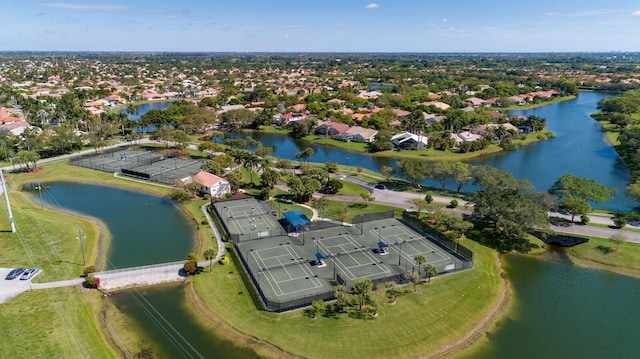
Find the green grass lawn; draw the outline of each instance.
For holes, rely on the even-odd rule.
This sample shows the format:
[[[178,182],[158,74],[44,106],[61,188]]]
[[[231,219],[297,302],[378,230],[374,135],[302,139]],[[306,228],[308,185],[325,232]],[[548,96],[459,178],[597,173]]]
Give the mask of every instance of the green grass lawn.
[[[408,292],[399,297],[395,305],[382,304],[377,318],[368,320],[351,318],[345,314],[334,317],[320,316],[313,321],[300,310],[281,314],[271,313],[256,309],[249,293],[240,276],[242,269],[234,262],[226,266],[216,265],[212,274],[202,275],[193,278],[195,287],[203,302],[221,321],[245,334],[245,345],[252,346],[256,339],[268,342],[286,352],[308,358],[377,358],[426,356],[461,339],[489,314],[504,290],[504,283],[499,274],[499,268],[495,252],[469,240],[463,243],[475,252],[475,266],[474,270],[433,279],[431,284],[418,285],[419,293]]]
[[[366,203],[362,201],[352,202],[329,201],[329,206],[325,212],[320,214],[326,218],[337,220],[343,220],[350,223],[356,215],[371,213],[383,212],[391,210],[396,211],[395,216],[398,218],[403,210],[396,207],[389,206],[371,203]]]
[[[338,194],[345,195],[358,195],[356,196],[365,195],[369,195],[369,191],[358,185],[344,180],[339,180],[343,185],[343,186],[338,192]]]
[[[0,343],[0,357],[7,358],[114,358],[120,357],[111,350],[103,334],[99,314],[100,303],[102,296],[99,292],[84,290],[78,287],[72,287],[26,292],[9,302],[0,304],[0,325],[3,329],[3,337]]]
[[[591,267],[599,268],[640,277],[640,247],[637,243],[623,242],[619,245],[610,239],[603,239],[590,237],[589,242],[572,247],[570,251],[574,260],[580,264]]]

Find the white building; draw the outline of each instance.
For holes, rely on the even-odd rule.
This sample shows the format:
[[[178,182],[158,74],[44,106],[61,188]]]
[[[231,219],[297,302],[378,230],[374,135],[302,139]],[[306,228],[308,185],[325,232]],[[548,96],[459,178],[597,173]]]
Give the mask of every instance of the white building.
[[[230,191],[230,187],[229,182],[224,179],[213,174],[209,173],[205,171],[201,171],[192,177],[192,181],[200,186],[200,191],[203,193],[208,194],[212,197],[219,198],[223,196]]]

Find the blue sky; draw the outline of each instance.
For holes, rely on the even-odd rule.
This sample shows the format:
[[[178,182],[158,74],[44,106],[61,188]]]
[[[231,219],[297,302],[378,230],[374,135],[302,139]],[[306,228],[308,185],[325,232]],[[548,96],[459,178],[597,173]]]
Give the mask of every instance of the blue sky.
[[[493,52],[640,51],[640,2],[625,0],[539,0],[535,1],[473,0],[442,1],[426,0],[390,0],[368,1],[346,0],[85,0],[52,1],[13,0],[3,2],[0,36],[0,50],[67,51],[194,51],[217,52]]]

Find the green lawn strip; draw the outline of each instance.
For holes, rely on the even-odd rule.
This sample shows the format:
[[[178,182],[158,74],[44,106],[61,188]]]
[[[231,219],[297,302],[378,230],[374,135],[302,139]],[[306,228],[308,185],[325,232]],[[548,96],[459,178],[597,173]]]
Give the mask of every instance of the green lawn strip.
[[[610,239],[606,239],[590,237],[589,242],[575,246],[569,249],[575,261],[586,266],[599,268],[630,275],[640,277],[640,247],[637,243],[627,242],[623,242],[618,244]],[[615,251],[617,247],[620,251]]]
[[[329,206],[325,211],[323,215],[326,218],[337,220],[341,220],[350,223],[356,215],[381,212],[392,210],[396,212],[395,215],[397,217],[401,216],[402,209],[395,207],[371,203],[366,203],[360,199],[359,201],[349,202],[333,201],[329,201]],[[346,214],[345,211],[345,206],[346,208]]]
[[[343,185],[343,186],[338,192],[338,194],[345,195],[358,195],[356,196],[365,195],[369,195],[369,191],[368,191],[364,188],[356,184],[343,180],[339,180]]]
[[[312,218],[313,216],[313,211],[305,207],[295,204],[290,204],[277,202],[272,204],[272,207],[278,208],[281,212],[282,213],[293,210],[298,210],[303,212],[307,218]]]
[[[618,125],[613,124],[609,121],[599,112],[591,113],[591,117],[600,123],[607,139],[612,146],[617,146],[621,144],[618,139],[620,134],[620,129]]]
[[[97,223],[71,215],[41,208],[39,205],[28,200],[24,193],[16,192],[11,192],[10,197],[17,233],[11,233],[7,220],[3,221],[3,230],[0,234],[0,240],[3,249],[0,253],[0,267],[15,267],[20,266],[41,268],[42,272],[34,278],[32,282],[41,282],[61,280],[76,278],[83,274],[84,268],[82,256],[82,246],[78,238],[80,229],[86,237],[84,243],[85,257],[87,266],[95,264],[97,256],[97,238],[100,231]],[[109,233],[103,232],[104,241],[109,242]]]
[[[267,341],[287,352],[310,358],[345,357],[377,358],[400,357],[414,357],[434,352],[447,345],[462,339],[488,315],[504,289],[500,276],[495,252],[468,240],[463,243],[474,251],[476,261],[474,270],[433,279],[430,285],[418,285],[419,293],[411,293],[411,286],[407,286],[407,293],[399,297],[395,305],[383,304],[377,318],[369,320],[353,319],[346,315],[330,318],[321,315],[315,320],[310,319],[300,310],[282,314],[271,313],[256,309],[239,274],[240,268],[234,265],[216,266],[213,274],[198,276],[193,279],[197,290],[207,307],[229,325],[250,336]],[[291,340],[291,334],[295,332],[295,340]]]
[[[115,358],[119,357],[108,347],[106,338],[103,336],[98,315],[100,306],[99,301],[102,296],[99,292],[92,292],[78,293],[83,290],[78,287],[30,291],[23,293],[18,297],[6,303],[0,304],[0,325],[4,330],[3,339],[0,343],[0,353],[3,358]]]
[[[503,111],[521,110],[526,109],[531,109],[548,105],[555,103],[562,102],[575,99],[578,96],[572,95],[569,96],[555,97],[549,100],[542,102],[534,104],[520,105],[516,105],[505,107],[495,108],[496,110]]]

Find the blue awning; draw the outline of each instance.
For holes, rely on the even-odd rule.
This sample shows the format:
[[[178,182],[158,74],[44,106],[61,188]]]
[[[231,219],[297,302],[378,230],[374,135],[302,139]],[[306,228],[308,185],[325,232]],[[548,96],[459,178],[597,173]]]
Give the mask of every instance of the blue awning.
[[[386,242],[380,241],[378,243],[379,248],[384,248],[388,247],[388,244]]]
[[[288,211],[283,214],[286,219],[292,226],[298,228],[296,227],[302,226],[308,224],[312,223],[311,222],[302,211],[298,210],[290,210],[292,211]]]

